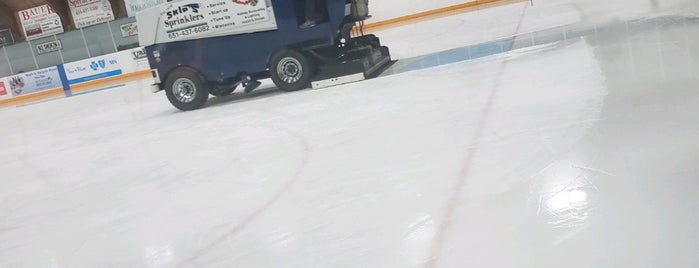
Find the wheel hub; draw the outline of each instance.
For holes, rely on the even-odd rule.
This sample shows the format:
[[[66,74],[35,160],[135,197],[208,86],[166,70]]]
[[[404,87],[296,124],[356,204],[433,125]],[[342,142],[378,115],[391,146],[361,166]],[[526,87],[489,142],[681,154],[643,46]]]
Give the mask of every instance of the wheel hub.
[[[173,84],[173,93],[177,100],[183,103],[190,103],[195,99],[196,95],[197,89],[193,81],[189,79],[185,78],[178,78]]]
[[[287,57],[282,59],[279,63],[277,67],[277,72],[281,80],[287,83],[291,84],[299,81],[303,75],[303,70],[300,61],[292,57]]]

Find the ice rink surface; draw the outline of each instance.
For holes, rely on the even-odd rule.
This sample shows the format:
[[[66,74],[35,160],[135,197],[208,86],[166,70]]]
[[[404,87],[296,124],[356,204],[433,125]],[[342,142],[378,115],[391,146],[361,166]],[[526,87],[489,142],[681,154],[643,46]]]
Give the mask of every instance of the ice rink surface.
[[[162,94],[149,93],[146,81],[76,97],[0,111],[0,267],[699,267],[699,85],[699,4],[694,1],[541,1],[532,6],[517,4],[418,23],[410,34],[402,27],[377,33],[399,59],[562,25],[578,25],[590,35],[523,49],[487,58],[388,76],[333,88],[282,93],[267,83],[253,94],[211,99],[207,108],[192,112],[177,112]]]

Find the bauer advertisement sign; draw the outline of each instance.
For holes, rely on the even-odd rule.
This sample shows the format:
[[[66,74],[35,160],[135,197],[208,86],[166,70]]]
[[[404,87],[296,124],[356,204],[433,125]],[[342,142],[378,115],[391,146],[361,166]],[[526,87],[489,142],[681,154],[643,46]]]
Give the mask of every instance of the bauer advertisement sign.
[[[114,14],[112,10],[110,2],[107,0],[68,0],[68,4],[70,8],[75,26],[77,28],[82,28],[91,26],[114,20]]]
[[[148,12],[142,12],[138,14],[139,26],[147,25],[151,21],[156,25],[157,29],[147,29],[156,33],[144,32],[144,29],[139,29],[140,35],[155,36],[155,42],[160,43],[194,39],[235,34],[246,33],[276,29],[276,24],[273,13],[272,8],[268,6],[266,1],[260,0],[210,0],[206,1],[184,0],[167,4]],[[152,18],[159,18],[158,23]],[[151,13],[160,11],[157,15]]]
[[[60,78],[57,67],[51,67],[49,68],[43,69],[20,74],[6,78],[5,83],[5,88],[10,91],[13,96],[18,96],[50,89],[63,87]]]
[[[62,33],[64,32],[60,17],[49,5],[42,5],[34,8],[23,10],[18,12],[18,16],[23,29],[25,36],[28,40],[33,40],[44,37]]]

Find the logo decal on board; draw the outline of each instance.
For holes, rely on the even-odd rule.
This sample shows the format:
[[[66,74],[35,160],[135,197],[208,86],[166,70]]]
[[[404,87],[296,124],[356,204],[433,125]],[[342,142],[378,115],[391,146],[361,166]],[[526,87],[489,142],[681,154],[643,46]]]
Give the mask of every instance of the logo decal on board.
[[[256,6],[258,4],[258,0],[233,0],[234,3],[242,5],[249,5]]]
[[[0,96],[4,96],[7,95],[7,90],[6,90],[4,82],[1,82],[0,80]]]
[[[24,78],[20,76],[16,76],[10,79],[10,86],[15,95],[20,95],[23,91],[25,84]]]

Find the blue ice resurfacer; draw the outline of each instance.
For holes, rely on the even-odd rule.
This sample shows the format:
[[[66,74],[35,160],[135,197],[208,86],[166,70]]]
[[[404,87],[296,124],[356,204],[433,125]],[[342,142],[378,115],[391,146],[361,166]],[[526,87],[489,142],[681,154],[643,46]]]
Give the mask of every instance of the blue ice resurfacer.
[[[372,35],[358,35],[354,27],[368,18],[367,0],[316,0],[315,14],[306,14],[305,0],[181,0],[166,3],[140,12],[137,16],[140,44],[144,46],[155,78],[154,91],[165,90],[169,101],[177,108],[183,110],[195,110],[205,105],[209,94],[216,96],[230,95],[239,84],[248,92],[258,86],[260,79],[271,78],[277,87],[286,91],[293,91],[311,87],[323,87],[366,79],[376,75],[391,62],[388,48],[381,45],[379,39]],[[309,18],[315,21],[314,25],[303,24]]]

